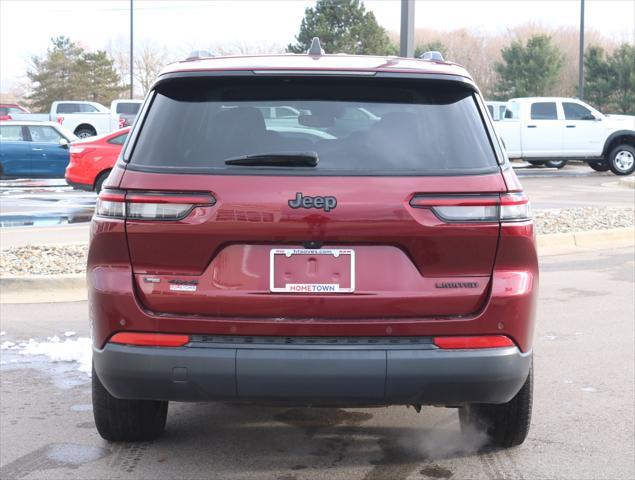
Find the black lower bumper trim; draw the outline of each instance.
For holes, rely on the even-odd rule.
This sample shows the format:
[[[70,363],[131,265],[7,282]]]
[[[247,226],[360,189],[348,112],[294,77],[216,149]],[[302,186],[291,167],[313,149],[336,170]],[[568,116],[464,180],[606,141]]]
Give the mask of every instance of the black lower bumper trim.
[[[384,405],[417,404],[453,405],[469,403],[506,403],[517,393],[527,378],[532,353],[522,353],[515,347],[475,350],[442,350],[425,341],[419,345],[296,345],[292,344],[254,345],[218,343],[174,348],[144,347],[109,344],[102,350],[94,350],[94,365],[100,380],[111,394],[118,398],[187,401],[226,401],[321,405]]]

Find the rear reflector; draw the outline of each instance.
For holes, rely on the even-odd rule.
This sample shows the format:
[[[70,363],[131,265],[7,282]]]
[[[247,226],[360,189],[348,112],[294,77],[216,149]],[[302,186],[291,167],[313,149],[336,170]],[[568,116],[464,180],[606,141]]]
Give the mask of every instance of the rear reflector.
[[[477,349],[496,348],[513,346],[515,345],[510,338],[502,335],[494,335],[492,336],[461,336],[439,337],[435,337],[433,343],[438,347],[442,349]]]
[[[171,334],[143,333],[125,332],[121,332],[112,336],[110,340],[111,343],[141,346],[175,347],[183,346],[189,342],[189,336],[185,335]]]
[[[427,195],[414,195],[410,202],[411,206],[417,208],[428,208],[443,222],[517,222],[531,220],[530,204],[526,196],[520,192],[514,194],[488,195],[475,195],[471,194],[439,196]]]
[[[113,190],[103,190],[99,195],[96,208],[96,214],[103,217],[122,218],[132,220],[167,221],[173,221],[185,218],[196,206],[211,206],[215,204],[215,200],[213,196],[207,193],[175,193],[169,192],[135,193]]]

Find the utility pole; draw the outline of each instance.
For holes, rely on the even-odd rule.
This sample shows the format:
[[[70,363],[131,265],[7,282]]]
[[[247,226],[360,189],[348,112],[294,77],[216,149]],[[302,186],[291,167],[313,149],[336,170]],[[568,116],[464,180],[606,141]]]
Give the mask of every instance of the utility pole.
[[[401,0],[401,19],[400,42],[400,57],[414,57],[414,16],[415,0]]]
[[[580,18],[579,49],[579,83],[578,96],[581,101],[584,97],[584,0],[580,0]]]
[[[130,0],[130,99],[133,99],[133,94],[134,90],[133,83],[133,64],[134,66],[133,59],[133,0]]]

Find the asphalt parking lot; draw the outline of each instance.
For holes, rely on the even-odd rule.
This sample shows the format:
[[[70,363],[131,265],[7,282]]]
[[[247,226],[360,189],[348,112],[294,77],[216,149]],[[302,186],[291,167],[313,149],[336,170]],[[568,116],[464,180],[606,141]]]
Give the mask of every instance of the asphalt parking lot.
[[[634,411],[634,317],[635,259],[632,247],[543,257],[535,348],[535,401],[532,428],[526,444],[508,451],[483,451],[483,437],[479,432],[464,438],[459,432],[456,410],[427,407],[419,414],[404,407],[373,409],[329,409],[250,407],[219,404],[170,404],[166,434],[156,443],[107,444],[95,432],[92,416],[89,378],[77,362],[52,362],[44,355],[22,355],[4,342],[39,342],[56,335],[65,341],[88,337],[86,302],[47,304],[0,305],[2,357],[0,368],[1,445],[0,452],[0,478],[164,479],[193,478],[298,480],[319,478],[381,480],[452,479],[626,479],[635,477]]]

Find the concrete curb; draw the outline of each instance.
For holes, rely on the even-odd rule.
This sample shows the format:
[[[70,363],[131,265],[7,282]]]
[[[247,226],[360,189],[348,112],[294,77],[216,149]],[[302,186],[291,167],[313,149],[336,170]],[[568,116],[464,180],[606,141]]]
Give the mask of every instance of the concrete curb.
[[[560,249],[570,249],[574,250],[579,247],[588,248],[601,248],[609,246],[627,246],[635,244],[635,227],[621,228],[563,233],[537,235],[537,243],[539,254],[546,250]]]
[[[0,277],[0,303],[40,303],[86,300],[86,274],[82,274],[15,276]],[[626,247],[635,245],[635,227],[565,233],[537,235],[537,242],[539,255],[570,253],[587,249],[600,249]]]

